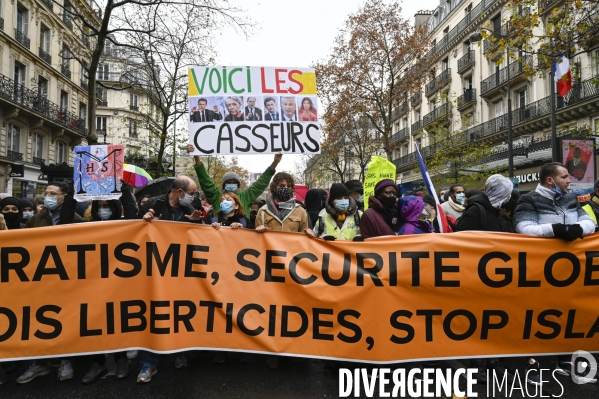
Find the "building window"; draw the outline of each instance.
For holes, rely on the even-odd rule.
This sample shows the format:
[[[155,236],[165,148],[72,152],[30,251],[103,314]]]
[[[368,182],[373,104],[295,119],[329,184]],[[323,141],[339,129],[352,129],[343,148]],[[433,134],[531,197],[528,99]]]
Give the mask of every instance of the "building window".
[[[8,141],[7,150],[19,153],[20,151],[20,142],[21,140],[20,127],[9,123],[7,129],[8,137]]]
[[[422,140],[421,138],[417,138],[415,141],[416,146],[420,149],[421,149]]]
[[[27,37],[28,36],[29,12],[28,10],[20,5],[18,5],[17,10],[17,24],[16,28],[18,32],[22,33],[23,35]]]
[[[87,108],[86,104],[82,103],[80,103],[79,108],[79,118],[85,120],[86,118],[87,110]]]
[[[97,74],[97,80],[109,80],[109,75],[110,65],[106,63],[104,63],[98,65]]]
[[[39,45],[41,50],[42,50],[47,54],[49,55],[50,51],[51,37],[51,31],[47,27],[42,24],[40,28],[40,40]]]
[[[129,118],[129,137],[134,138],[138,138],[138,133],[137,129],[138,121],[131,118]]]
[[[136,111],[138,111],[138,95],[136,94],[130,93],[130,109]]]
[[[99,116],[97,117],[96,118],[96,130],[99,131],[104,131],[106,130],[107,122],[107,117],[103,116]]]
[[[523,108],[526,106],[527,102],[527,90],[525,89],[519,92],[518,93],[518,106],[519,108]]]
[[[106,88],[102,88],[102,106],[108,106],[108,99],[107,101],[108,95],[108,90]]]
[[[395,130],[396,134],[400,129],[400,125],[399,122],[396,122],[395,125]]]
[[[33,143],[33,155],[35,158],[42,159],[44,158],[43,153],[43,148],[44,138],[41,134],[37,133],[34,134]]]
[[[443,71],[447,70],[449,67],[449,58],[444,58],[446,59],[442,60],[442,67]]]
[[[43,98],[46,99],[48,98],[48,80],[44,79],[43,77],[39,76],[38,79],[39,83],[38,84],[38,95]]]
[[[403,118],[403,127],[406,128],[408,127],[408,118]]]
[[[401,155],[403,156],[408,155],[409,151],[409,147],[407,144],[403,145],[402,150],[402,151]]]
[[[60,141],[56,141],[56,163],[57,165],[66,162],[66,145],[64,142]]]
[[[25,86],[26,80],[26,67],[18,62],[16,61],[15,60],[14,69],[14,80],[18,85]]]
[[[68,110],[69,96],[67,92],[61,90],[60,99],[60,108],[65,111],[67,111]]]
[[[500,100],[494,103],[495,117],[499,117],[499,116],[503,115],[503,102],[504,101]]]

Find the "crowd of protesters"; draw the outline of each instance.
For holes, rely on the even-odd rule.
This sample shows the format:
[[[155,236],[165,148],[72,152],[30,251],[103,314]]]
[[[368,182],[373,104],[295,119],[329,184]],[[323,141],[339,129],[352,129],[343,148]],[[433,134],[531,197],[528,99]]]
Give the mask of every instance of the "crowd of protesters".
[[[499,174],[489,176],[483,187],[477,188],[455,184],[439,193],[440,204],[436,203],[434,196],[418,191],[401,194],[401,188],[393,180],[383,179],[376,184],[373,195],[365,199],[362,183],[356,180],[333,184],[327,189],[312,189],[307,192],[304,203],[297,202],[294,196],[295,181],[290,173],[275,171],[283,155],[277,154],[262,176],[245,190],[241,190],[242,181],[236,173],[227,171],[219,188],[209,177],[199,157],[195,157],[195,169],[201,190],[191,177],[181,176],[175,179],[169,192],[155,197],[143,196],[136,199],[124,183],[120,200],[90,202],[82,215],[77,214],[72,190],[61,182],[49,182],[42,199],[30,200],[5,197],[0,201],[0,231],[77,223],[110,221],[126,219],[161,220],[206,224],[215,228],[250,229],[267,234],[271,231],[303,233],[314,239],[358,241],[381,236],[445,233],[471,231],[515,233],[573,241],[596,231],[599,218],[599,179],[591,192],[568,192],[568,172],[564,165],[557,163],[544,164],[540,169],[540,183],[534,191],[521,195],[515,191],[511,180]],[[117,353],[90,356],[91,365],[82,380],[87,385],[107,376],[123,379],[129,375],[130,360],[138,356],[138,351],[123,351]],[[16,379],[18,383],[26,383],[37,377],[49,374],[57,366],[59,380],[73,379],[74,373],[70,358],[63,358],[51,363],[41,359],[30,363],[26,371]],[[149,383],[159,367],[159,355],[141,350],[137,382]],[[479,368],[478,380],[485,381],[487,369],[503,370],[499,358],[471,359],[471,364]],[[571,369],[568,356],[550,360],[559,374],[569,375]],[[7,374],[17,369],[18,363],[0,363],[0,384],[9,381]],[[175,368],[187,367],[187,357],[182,353],[176,356]],[[527,373],[528,381],[534,384],[541,384],[539,373]],[[214,363],[225,363],[227,352],[216,352]],[[278,368],[278,356],[268,356],[267,367]],[[528,368],[539,369],[539,362],[531,357],[527,362]],[[239,362],[250,362],[252,357],[244,354]]]

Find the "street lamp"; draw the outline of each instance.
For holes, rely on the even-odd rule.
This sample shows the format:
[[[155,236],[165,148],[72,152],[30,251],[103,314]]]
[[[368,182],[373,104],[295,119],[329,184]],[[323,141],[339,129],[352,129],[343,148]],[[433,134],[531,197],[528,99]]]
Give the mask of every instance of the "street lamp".
[[[532,142],[533,136],[529,134],[530,135],[523,135],[520,137],[524,145],[526,158],[528,158],[529,150],[531,142]]]
[[[510,65],[509,57],[509,50],[507,53],[507,81],[508,103],[508,172],[509,178],[514,178],[513,149],[513,142],[512,119],[511,91]],[[480,32],[473,32],[468,39],[470,43],[480,42],[482,40],[482,36]],[[503,39],[507,39],[507,35],[502,35],[492,32],[494,36]],[[489,30],[485,28],[481,29]]]

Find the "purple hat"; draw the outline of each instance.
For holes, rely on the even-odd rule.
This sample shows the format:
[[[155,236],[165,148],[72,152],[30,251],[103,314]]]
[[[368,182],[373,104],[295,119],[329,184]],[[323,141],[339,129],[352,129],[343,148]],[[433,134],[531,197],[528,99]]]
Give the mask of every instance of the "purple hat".
[[[380,191],[381,191],[387,187],[392,186],[396,188],[397,191],[397,186],[395,182],[393,180],[389,179],[383,179],[376,184],[374,192],[376,196],[378,193],[379,195]]]

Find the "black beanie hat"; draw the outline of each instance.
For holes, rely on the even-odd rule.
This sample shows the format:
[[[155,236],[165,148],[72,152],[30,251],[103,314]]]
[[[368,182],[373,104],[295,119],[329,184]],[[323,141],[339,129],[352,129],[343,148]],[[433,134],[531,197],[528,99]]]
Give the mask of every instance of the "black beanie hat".
[[[436,204],[433,196],[427,194],[422,196],[424,202],[429,204],[433,206],[433,208]]]
[[[330,191],[330,193],[329,198],[331,202],[340,197],[347,196],[349,196],[349,191],[346,186],[340,183],[335,183],[331,186]]]

